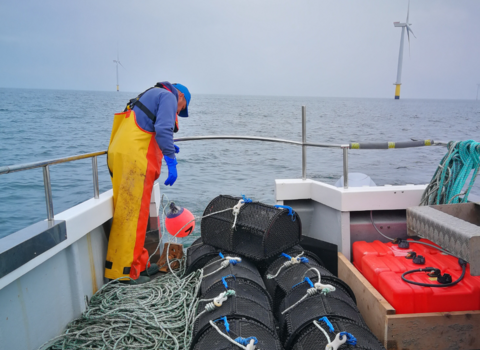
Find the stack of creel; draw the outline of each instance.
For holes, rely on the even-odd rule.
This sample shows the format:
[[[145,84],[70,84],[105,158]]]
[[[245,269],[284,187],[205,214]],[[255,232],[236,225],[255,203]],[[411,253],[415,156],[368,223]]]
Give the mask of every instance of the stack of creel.
[[[342,343],[341,349],[364,349],[384,349],[365,324],[356,306],[355,297],[349,287],[325,268],[319,256],[305,250],[298,244],[301,237],[301,222],[293,210],[287,207],[277,208],[258,203],[250,203],[244,197],[244,204],[238,207],[241,198],[220,195],[207,206],[204,215],[221,212],[202,219],[202,237],[193,243],[187,251],[187,271],[192,272],[202,267],[204,276],[200,288],[200,300],[196,313],[191,350],[216,349],[312,349],[325,348],[329,344]],[[234,206],[238,208],[236,216],[228,209]]]
[[[203,277],[200,289],[200,301],[198,306],[194,323],[193,339],[191,348],[195,350],[206,349],[237,349],[241,347],[248,348],[254,346],[259,349],[282,349],[277,333],[277,324],[272,311],[272,301],[266,290],[261,276],[254,264],[245,258],[235,254],[220,253],[203,266]]]
[[[366,325],[356,305],[355,297],[348,285],[325,269],[312,253],[306,251],[300,252],[294,248],[280,255],[268,268],[264,275],[264,279],[267,289],[273,300],[274,309],[278,322],[280,338],[285,349],[324,349],[330,344],[343,344],[340,349],[385,349]]]

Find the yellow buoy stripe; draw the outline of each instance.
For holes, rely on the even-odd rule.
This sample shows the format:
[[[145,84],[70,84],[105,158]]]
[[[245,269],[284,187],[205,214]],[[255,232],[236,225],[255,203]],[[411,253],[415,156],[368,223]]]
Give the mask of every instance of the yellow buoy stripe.
[[[388,142],[388,148],[390,149],[391,148],[395,148],[395,142]]]
[[[424,146],[431,146],[432,144],[431,140],[425,140],[424,144],[426,145]]]
[[[352,143],[351,145],[351,149],[360,149],[360,144],[358,143]]]

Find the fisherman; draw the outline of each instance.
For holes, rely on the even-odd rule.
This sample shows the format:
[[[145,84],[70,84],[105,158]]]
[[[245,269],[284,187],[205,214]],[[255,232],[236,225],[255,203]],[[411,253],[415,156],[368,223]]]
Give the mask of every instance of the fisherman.
[[[160,176],[162,155],[168,167],[168,176],[164,184],[171,187],[177,179],[177,162],[175,154],[179,152],[179,147],[174,144],[173,134],[178,131],[178,117],[188,117],[188,107],[191,97],[189,90],[184,85],[162,82],[145,91],[137,97],[130,100],[124,112],[115,114],[107,157],[107,161],[113,187],[114,212],[105,266],[105,278],[115,279],[126,277],[120,281],[127,283],[144,283],[150,280],[149,275],[158,272],[158,266],[154,264],[147,265],[149,257],[148,252],[144,247],[153,182]]]

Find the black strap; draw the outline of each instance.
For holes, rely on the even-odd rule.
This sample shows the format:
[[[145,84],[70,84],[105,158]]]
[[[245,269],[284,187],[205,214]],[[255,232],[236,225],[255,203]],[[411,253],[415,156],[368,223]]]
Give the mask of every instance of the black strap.
[[[132,104],[132,108],[133,110],[133,106],[136,106],[146,114],[148,118],[152,120],[152,121],[154,125],[156,121],[156,116],[142,103],[138,100]]]
[[[156,115],[151,112],[144,104],[139,101],[142,96],[148,91],[154,88],[161,88],[166,89],[164,85],[161,83],[157,83],[155,86],[150,88],[146,90],[140,94],[135,98],[131,99],[127,105],[127,106],[124,111],[125,113],[128,109],[128,106],[130,106],[130,109],[133,110],[134,106],[138,106],[140,110],[146,114],[148,118],[152,120],[153,124],[155,124],[156,120]]]

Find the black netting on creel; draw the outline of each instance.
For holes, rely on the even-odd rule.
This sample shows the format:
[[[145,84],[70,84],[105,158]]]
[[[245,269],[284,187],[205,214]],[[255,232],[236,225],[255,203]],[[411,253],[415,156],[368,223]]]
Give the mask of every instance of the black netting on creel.
[[[300,245],[296,245],[292,247],[287,249],[283,252],[291,256],[297,256],[303,252],[305,254],[301,255],[308,258],[308,259],[312,259],[318,263],[322,266],[324,265],[321,259],[317,255],[310,251],[303,249]],[[256,266],[261,274],[264,275],[270,265],[282,255],[278,254],[271,258],[262,261],[256,262]]]
[[[187,275],[196,270],[203,267],[213,258],[218,255],[219,249],[209,245],[203,243],[202,238],[200,237],[192,243],[192,245],[187,249],[187,253],[186,264],[187,264],[186,271],[186,275]]]
[[[356,299],[355,295],[349,286],[349,285],[339,278],[335,276],[321,276],[321,282],[324,284],[329,284],[333,285],[336,289],[336,292],[345,294],[345,298],[349,297],[353,302],[356,306]],[[318,276],[313,276],[315,277],[310,278],[313,283],[316,283],[318,280]]]
[[[344,289],[344,282],[337,278],[333,276],[323,276],[321,283],[335,287],[335,291],[332,291],[327,294],[327,297],[333,297],[342,300],[346,303],[352,308],[358,311],[355,300],[351,298],[351,296],[348,291]],[[282,301],[278,309],[277,318],[279,320],[281,320],[283,316],[280,314],[285,310],[291,305],[295,304],[299,300],[307,294],[307,290],[311,288],[310,284],[306,282],[302,282],[294,287],[290,290]],[[310,279],[313,284],[318,281],[318,277]]]
[[[244,278],[230,276],[221,281],[216,283],[209,287],[201,297],[201,299],[208,299],[213,298],[217,296],[228,289],[232,289],[236,291],[240,291],[243,295],[249,295],[251,299],[255,301],[266,308],[270,311],[272,311],[272,300],[270,296],[265,289],[261,287],[256,283]],[[225,288],[224,282],[228,285]]]
[[[233,275],[237,277],[247,279],[255,283],[262,288],[265,288],[263,281],[255,265],[243,257],[242,261],[235,264],[229,264],[226,268],[218,269],[222,266],[220,260],[222,260],[220,256],[214,258],[205,265],[204,270],[204,277],[202,280],[200,294],[203,295],[208,288],[214,284],[221,281],[224,276]],[[223,256],[238,257],[238,255],[226,254]]]
[[[311,268],[315,268],[320,272],[322,276],[333,276],[328,270],[320,265],[311,258],[307,263],[299,263],[282,268],[276,277],[272,278],[267,278],[268,275],[276,275],[278,271],[288,259],[282,256],[272,263],[264,275],[264,280],[266,288],[273,300],[274,306],[274,311],[276,311],[283,299],[293,286],[303,281],[305,276],[311,278],[318,275],[314,270],[307,271]]]
[[[276,332],[276,321],[267,301],[263,305],[255,300],[255,298],[246,293],[241,289],[235,290],[235,295],[231,296],[218,307],[211,311],[206,311],[201,314],[199,314],[205,310],[205,305],[211,303],[211,301],[200,301],[199,304],[196,315],[199,315],[194,324],[194,329],[193,334],[202,333],[209,325],[209,321],[217,319],[227,315],[227,319],[236,318],[241,318],[250,319],[259,322],[267,327],[274,332]],[[205,294],[207,300],[219,296],[209,293]]]
[[[334,332],[330,333],[327,325],[323,322],[319,322],[322,328],[327,331],[332,341],[338,332],[347,332],[354,336],[357,341],[355,346],[344,343],[339,349],[346,350],[385,350],[384,346],[379,341],[367,327],[359,323],[338,317],[328,317],[328,319],[334,327]],[[290,342],[284,346],[286,350],[313,350],[324,349],[328,343],[327,339],[321,330],[319,329],[311,322]]]
[[[255,321],[243,319],[234,319],[226,318],[229,324],[230,332],[226,333],[226,329],[222,320],[217,321],[216,324],[221,331],[227,334],[229,334],[232,339],[236,339],[238,337],[247,338],[252,336],[257,338],[258,342],[256,345],[256,349],[267,350],[282,350],[282,347],[276,334],[263,325]],[[198,336],[194,337],[192,344],[191,349],[196,350],[239,350],[240,348],[219,334],[217,330],[211,326]]]
[[[356,299],[354,294],[350,287],[343,281],[337,277],[333,276],[321,276],[321,284],[327,284],[331,285],[336,288],[332,295],[334,295],[339,298],[350,304],[354,308],[356,308]],[[287,302],[286,298],[292,304],[290,300],[298,300],[305,295],[306,291],[311,286],[306,282],[301,282],[293,287],[286,295],[282,300],[276,314],[278,320],[280,318],[279,313],[280,313],[287,308],[284,304]],[[318,280],[318,275],[310,278],[311,281],[314,285]]]
[[[297,292],[289,294],[282,302],[279,312],[279,320],[280,332],[283,341],[290,338],[292,334],[297,334],[305,322],[312,321],[321,317],[340,316],[354,321],[360,324],[366,325],[359,311],[356,306],[350,298],[345,298],[342,293],[331,292],[326,295],[319,293],[309,296],[282,315],[281,312],[298,302],[306,293],[307,288],[299,288],[306,290],[303,295]]]
[[[202,219],[201,226],[201,233],[204,243],[214,246],[220,249],[237,253],[257,261],[267,259],[293,246],[299,242],[301,237],[301,219],[295,214],[289,215],[289,209],[281,209],[258,202],[244,204],[241,208],[236,221],[234,229],[232,228],[235,218],[231,210],[216,214]],[[208,205],[204,212],[203,216],[234,207],[241,198],[221,195],[213,199]]]

